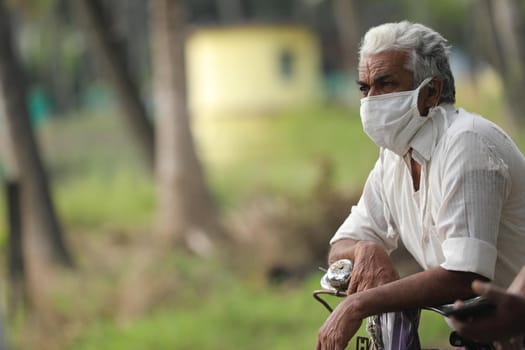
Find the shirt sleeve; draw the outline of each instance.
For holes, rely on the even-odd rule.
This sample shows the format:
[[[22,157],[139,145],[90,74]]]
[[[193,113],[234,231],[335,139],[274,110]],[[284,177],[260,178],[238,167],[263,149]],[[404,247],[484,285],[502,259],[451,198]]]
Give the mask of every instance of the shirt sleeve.
[[[443,179],[442,187],[443,201],[438,213],[437,224],[438,233],[445,238],[442,245],[445,260],[441,265],[444,269],[476,273],[490,279],[494,278],[495,267],[497,256],[497,241],[502,208],[510,181],[506,164],[496,153],[494,147],[481,135],[468,131],[455,136],[451,141],[447,152],[448,156],[444,163],[442,175]]]
[[[388,235],[388,225],[385,217],[384,202],[381,193],[381,188],[382,184],[381,179],[381,163],[379,159],[376,163],[365,184],[363,192],[357,205],[353,206],[350,214],[336,232],[330,241],[331,245],[339,240],[344,239],[375,241],[382,244],[389,253],[397,247],[397,235]]]

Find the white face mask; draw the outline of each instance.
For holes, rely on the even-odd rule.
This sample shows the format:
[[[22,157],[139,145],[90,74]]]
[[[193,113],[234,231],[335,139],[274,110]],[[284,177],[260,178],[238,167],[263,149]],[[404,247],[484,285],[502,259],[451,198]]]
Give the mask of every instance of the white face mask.
[[[403,157],[409,149],[409,143],[417,132],[429,118],[420,116],[418,108],[418,98],[420,89],[433,79],[429,77],[424,80],[415,90],[391,93],[381,95],[366,97],[361,99],[360,114],[364,130],[373,141],[380,147],[386,148]]]

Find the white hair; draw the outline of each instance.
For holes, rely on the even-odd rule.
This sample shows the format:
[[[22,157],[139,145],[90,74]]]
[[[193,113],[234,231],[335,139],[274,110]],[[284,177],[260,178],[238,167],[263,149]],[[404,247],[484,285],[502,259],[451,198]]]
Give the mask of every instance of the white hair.
[[[439,33],[421,24],[403,21],[398,23],[386,23],[370,29],[363,38],[359,52],[360,58],[360,62],[367,56],[387,51],[403,51],[408,53],[410,58],[407,63],[406,68],[414,73],[414,85],[417,86],[427,77],[438,77],[443,79],[444,85],[440,102],[455,103],[455,93],[454,78],[451,71],[448,57],[450,48],[446,39]]]

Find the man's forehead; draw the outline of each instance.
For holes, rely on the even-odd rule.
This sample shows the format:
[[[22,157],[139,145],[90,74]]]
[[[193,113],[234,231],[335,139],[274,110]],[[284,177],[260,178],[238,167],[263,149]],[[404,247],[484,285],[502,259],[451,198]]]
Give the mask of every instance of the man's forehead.
[[[390,75],[395,75],[407,72],[406,65],[409,56],[407,52],[403,51],[387,51],[365,56],[361,61],[358,69],[360,78],[374,79],[379,76]]]

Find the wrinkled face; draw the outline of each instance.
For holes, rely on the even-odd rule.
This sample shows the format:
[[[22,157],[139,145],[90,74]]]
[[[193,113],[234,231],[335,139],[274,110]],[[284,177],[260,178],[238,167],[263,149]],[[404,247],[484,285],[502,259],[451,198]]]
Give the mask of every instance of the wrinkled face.
[[[403,51],[387,51],[364,57],[359,66],[359,76],[358,85],[363,97],[374,96],[390,93],[413,90],[414,86],[413,72],[409,71],[406,67],[409,58],[409,54]],[[440,100],[443,87],[443,83],[442,79],[434,78],[431,83],[421,89],[419,93],[418,102],[418,108],[421,116],[427,116],[430,108],[437,105]]]
[[[411,90],[414,88],[413,73],[405,67],[409,58],[408,53],[401,51],[388,51],[364,57],[359,66],[359,78],[358,82],[359,88],[362,93],[363,97],[372,96],[395,92]]]

